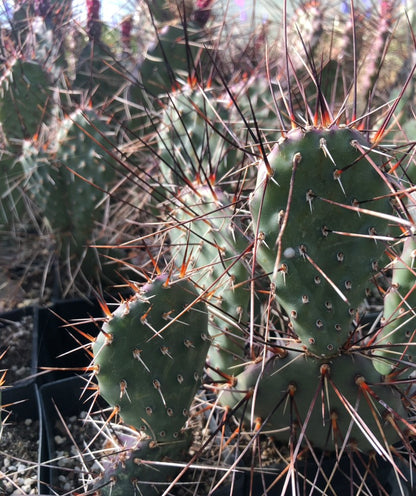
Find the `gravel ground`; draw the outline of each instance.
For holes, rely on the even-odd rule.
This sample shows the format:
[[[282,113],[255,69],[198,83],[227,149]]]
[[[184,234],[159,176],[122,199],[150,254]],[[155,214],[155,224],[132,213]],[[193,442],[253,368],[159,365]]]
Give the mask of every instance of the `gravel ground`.
[[[5,353],[0,363],[2,369],[6,369],[7,373],[6,377],[7,385],[9,386],[18,381],[28,377],[31,373],[32,345],[32,337],[34,325],[32,315],[26,315],[19,321],[9,321],[0,318],[0,356],[4,351]]]
[[[54,468],[53,472],[54,476],[52,483],[52,488],[58,494],[72,494],[73,491],[82,489],[83,480],[88,478],[88,474],[99,469],[98,465],[94,462],[94,457],[87,452],[91,449],[101,449],[102,445],[101,439],[96,441],[89,449],[86,449],[86,444],[95,437],[96,431],[92,425],[84,420],[87,416],[87,412],[81,412],[79,416],[64,417],[63,422],[57,420],[54,427],[54,434],[55,452],[50,454],[53,456],[51,464]]]
[[[0,440],[0,478],[3,473],[3,478],[0,482],[0,494],[7,496],[20,496],[28,494],[37,494],[37,469],[39,442],[39,423],[29,418],[19,422],[6,424],[3,430]]]

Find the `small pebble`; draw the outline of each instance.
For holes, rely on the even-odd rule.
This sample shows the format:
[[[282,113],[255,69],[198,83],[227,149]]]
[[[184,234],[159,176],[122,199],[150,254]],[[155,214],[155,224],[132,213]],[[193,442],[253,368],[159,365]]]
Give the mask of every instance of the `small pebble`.
[[[61,445],[66,442],[66,438],[59,435],[56,435],[54,438],[54,440],[57,445]]]

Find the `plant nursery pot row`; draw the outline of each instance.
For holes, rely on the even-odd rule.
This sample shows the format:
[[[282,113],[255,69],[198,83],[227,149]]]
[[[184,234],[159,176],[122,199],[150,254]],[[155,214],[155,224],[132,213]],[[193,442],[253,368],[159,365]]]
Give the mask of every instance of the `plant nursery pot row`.
[[[0,400],[2,423],[0,470],[5,475],[0,482],[0,495],[17,494],[28,494],[49,495],[49,468],[45,465],[47,438],[40,390],[41,386],[49,383],[53,384],[62,377],[74,377],[74,371],[57,369],[82,368],[90,363],[82,346],[87,340],[81,336],[75,339],[68,329],[64,328],[65,322],[69,322],[73,319],[91,321],[81,327],[83,331],[95,335],[99,332],[91,317],[100,317],[102,313],[97,301],[77,300],[59,301],[47,308],[29,306],[0,314],[0,355],[3,355],[0,365],[0,370],[7,370]],[[70,356],[66,354],[75,348],[78,349]]]

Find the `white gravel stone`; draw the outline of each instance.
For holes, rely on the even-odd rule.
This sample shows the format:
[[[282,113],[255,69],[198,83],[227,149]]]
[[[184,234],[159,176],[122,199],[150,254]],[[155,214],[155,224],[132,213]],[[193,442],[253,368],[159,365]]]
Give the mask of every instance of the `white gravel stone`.
[[[62,436],[58,435],[57,434],[54,438],[55,443],[57,443],[55,444],[59,446],[60,445],[61,445],[66,442],[66,438]]]

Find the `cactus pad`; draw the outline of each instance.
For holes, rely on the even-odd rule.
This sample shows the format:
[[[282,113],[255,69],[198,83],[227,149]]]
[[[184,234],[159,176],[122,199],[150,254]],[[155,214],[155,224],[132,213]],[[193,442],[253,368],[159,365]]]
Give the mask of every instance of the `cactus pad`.
[[[244,355],[244,326],[247,320],[247,309],[250,296],[249,285],[249,270],[246,264],[244,251],[247,246],[247,241],[234,215],[233,208],[229,203],[227,194],[218,189],[202,186],[194,191],[184,187],[177,198],[177,207],[172,213],[179,225],[170,231],[170,236],[173,256],[177,266],[186,267],[189,274],[195,272],[193,277],[209,303],[209,332],[213,341],[208,356],[208,362],[213,368],[229,374],[233,373],[233,367],[241,362]]]
[[[146,432],[157,441],[175,441],[188,417],[191,403],[200,382],[210,341],[207,335],[207,315],[205,304],[200,301],[192,284],[184,279],[168,284],[165,276],[160,276],[129,300],[120,305],[103,326],[103,330],[93,347],[100,393],[112,406],[117,406],[121,417],[125,423]]]
[[[368,359],[359,355],[343,355],[332,360],[323,360],[294,351],[290,351],[269,358],[266,363],[262,362],[250,365],[238,376],[233,389],[223,391],[221,398],[222,404],[233,407],[247,395],[254,391],[253,397],[245,408],[247,427],[257,421],[264,422],[264,429],[273,431],[272,436],[283,442],[294,441],[302,435],[302,443],[309,441],[314,447],[331,451],[341,446],[346,437],[354,442],[360,450],[367,451],[381,445],[385,449],[384,439],[393,444],[401,438],[398,432],[406,432],[406,424],[397,419],[406,415],[400,392],[387,383],[383,383],[379,374]]]
[[[62,245],[60,250],[70,249],[70,254],[80,256],[92,241],[94,225],[102,213],[102,209],[96,207],[104,196],[103,191],[108,189],[115,175],[114,160],[104,150],[110,146],[105,133],[105,124],[94,110],[76,111],[59,122],[54,142],[48,143],[46,147],[39,147],[37,143],[25,142],[21,162],[26,173],[30,193],[40,208],[51,229],[57,236]]]
[[[364,299],[371,278],[377,270],[377,262],[384,250],[384,241],[390,221],[383,218],[383,214],[391,212],[389,202],[383,198],[389,192],[388,181],[383,172],[381,156],[371,151],[371,146],[357,130],[336,127],[329,129],[293,130],[277,144],[268,157],[269,171],[264,162],[260,167],[256,188],[251,199],[251,209],[255,232],[258,239],[257,260],[269,275],[276,288],[276,298],[289,316],[293,330],[310,352],[319,356],[335,356],[348,339],[357,309]]]

